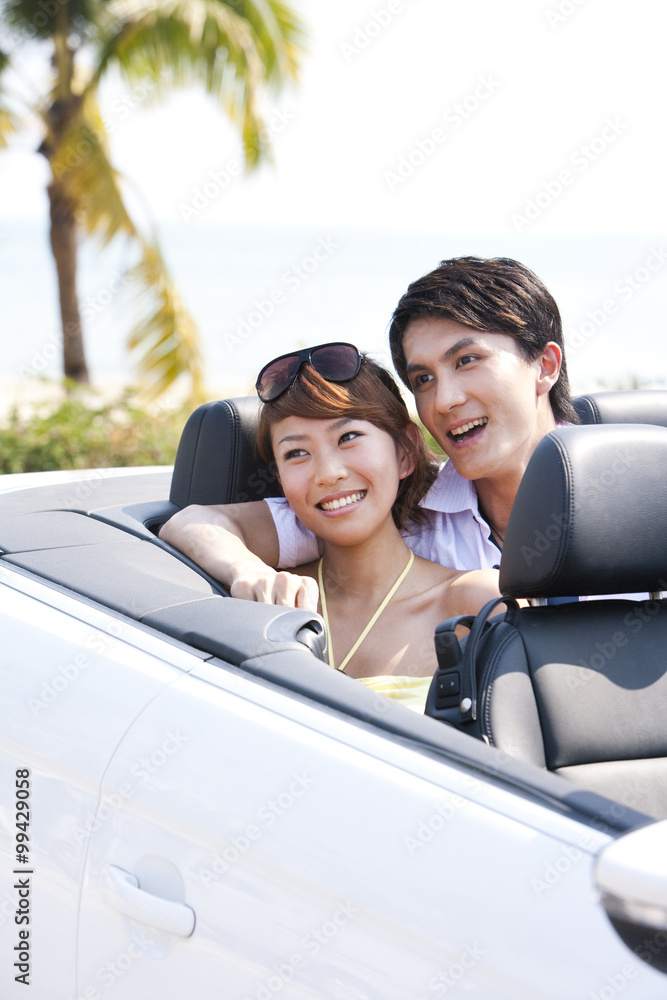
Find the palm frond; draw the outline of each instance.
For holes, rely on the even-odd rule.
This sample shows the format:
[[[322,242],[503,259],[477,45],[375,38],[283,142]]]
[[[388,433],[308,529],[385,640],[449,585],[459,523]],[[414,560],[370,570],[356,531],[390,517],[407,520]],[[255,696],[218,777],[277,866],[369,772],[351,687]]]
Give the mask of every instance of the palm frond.
[[[7,70],[10,64],[10,58],[8,54],[0,50],[0,150],[7,147],[10,136],[20,130],[20,120],[17,114],[11,107],[8,101],[2,77],[4,72]]]
[[[256,46],[263,64],[267,83],[280,85],[290,78],[296,81],[300,54],[305,38],[305,29],[300,19],[290,8],[276,0],[238,0],[234,10],[251,25],[255,36]]]
[[[201,400],[203,392],[203,360],[196,326],[175,288],[157,245],[144,243],[142,247],[142,258],[126,276],[134,283],[136,300],[142,317],[131,333],[127,346],[135,356],[135,364],[142,381],[142,390],[149,400],[155,399],[175,382],[181,374],[188,373],[192,381],[192,401]]]
[[[253,168],[269,150],[259,108],[259,99],[263,86],[269,81],[279,83],[296,73],[299,28],[295,18],[289,17],[283,5],[267,0],[239,0],[233,5],[225,0],[115,0],[107,8],[117,21],[101,50],[98,63],[90,82],[90,88],[96,87],[101,76],[112,62],[116,63],[130,86],[149,78],[154,84],[156,98],[162,97],[172,88],[194,85],[203,86],[242,133],[247,168]]]
[[[3,0],[2,20],[7,27],[19,36],[32,39],[49,39],[58,33],[78,35],[83,40],[95,33],[95,24],[100,12],[100,0],[57,0],[53,3],[41,2],[34,0]]]
[[[50,162],[55,180],[61,183],[71,203],[75,207],[78,220],[88,235],[96,237],[102,245],[107,245],[116,235],[123,233],[138,238],[138,232],[125,207],[119,184],[119,176],[110,163],[108,141],[101,114],[93,94],[88,92],[78,114],[59,145],[53,152]]]

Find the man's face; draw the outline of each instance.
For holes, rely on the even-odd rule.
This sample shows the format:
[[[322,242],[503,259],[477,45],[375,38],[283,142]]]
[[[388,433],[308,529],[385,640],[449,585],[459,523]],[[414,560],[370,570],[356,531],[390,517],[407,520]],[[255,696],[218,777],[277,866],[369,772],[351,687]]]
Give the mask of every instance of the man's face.
[[[417,318],[408,325],[403,337],[403,347],[410,382],[420,419],[436,439],[461,475],[473,480],[521,476],[538,441],[555,426],[547,394],[554,381],[543,358],[527,362],[521,355],[514,337],[503,334],[478,331],[446,318]]]

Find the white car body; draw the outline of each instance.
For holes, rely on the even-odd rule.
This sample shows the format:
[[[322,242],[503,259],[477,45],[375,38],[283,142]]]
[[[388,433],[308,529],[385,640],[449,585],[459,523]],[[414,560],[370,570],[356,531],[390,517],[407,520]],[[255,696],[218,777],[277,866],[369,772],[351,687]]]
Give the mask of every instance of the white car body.
[[[596,816],[568,806],[566,781],[516,762],[467,736],[364,691],[369,711],[352,714],[181,641],[10,559],[0,559],[0,996],[38,1000],[274,1000],[420,1000],[456,996],[486,1000],[613,1000],[653,1000],[667,996],[667,979],[621,942],[601,906],[593,869],[602,852],[623,833],[624,808],[612,803]],[[126,476],[113,474],[55,475],[37,482],[37,491],[69,485],[69,510],[102,496],[92,484],[102,479],[121,488]],[[158,497],[167,480],[165,472],[128,470],[128,498],[143,502],[154,480]],[[35,480],[6,476],[5,491],[22,491]],[[358,685],[342,676],[336,679],[355,699]],[[291,652],[275,653],[288,672]],[[100,547],[99,574],[105,574],[104,547]]]

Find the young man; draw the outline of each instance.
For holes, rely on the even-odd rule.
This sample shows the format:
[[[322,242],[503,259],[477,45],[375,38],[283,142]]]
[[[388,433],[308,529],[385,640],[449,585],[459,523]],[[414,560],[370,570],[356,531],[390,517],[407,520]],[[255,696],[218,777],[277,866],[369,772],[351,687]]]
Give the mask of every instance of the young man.
[[[561,320],[556,303],[539,279],[528,269],[514,260],[465,257],[443,261],[438,268],[411,284],[394,311],[389,336],[396,371],[415,396],[418,415],[449,458],[421,505],[433,512],[427,528],[416,528],[405,540],[417,554],[457,569],[478,569],[498,566],[510,511],[524,470],[539,440],[559,423],[578,422],[571,401],[564,356]],[[173,516],[159,534],[228,586],[235,597],[316,609],[317,587],[312,580],[274,569],[305,564],[317,556],[317,540],[300,525],[284,500],[270,500],[233,506],[189,507]]]

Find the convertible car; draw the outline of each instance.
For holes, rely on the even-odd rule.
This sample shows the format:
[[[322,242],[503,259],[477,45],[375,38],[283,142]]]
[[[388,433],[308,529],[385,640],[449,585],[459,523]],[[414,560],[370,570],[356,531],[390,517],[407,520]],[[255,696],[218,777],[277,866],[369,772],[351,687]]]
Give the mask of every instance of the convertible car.
[[[49,1000],[423,1000],[449,996],[495,1000],[651,1000],[667,997],[667,606],[661,597],[667,566],[667,392],[600,394],[577,401],[585,426],[557,429],[539,445],[522,484],[507,535],[500,580],[507,602],[468,622],[470,633],[460,644],[449,621],[435,635],[439,663],[424,716],[393,703],[325,665],[323,621],[309,612],[239,601],[156,535],[172,512],[190,503],[242,502],[278,492],[274,471],[257,463],[253,447],[255,404],[249,400],[218,401],[199,408],[185,427],[174,468],[8,476],[0,485],[0,996]],[[514,597],[531,597],[531,607],[516,607]]]

